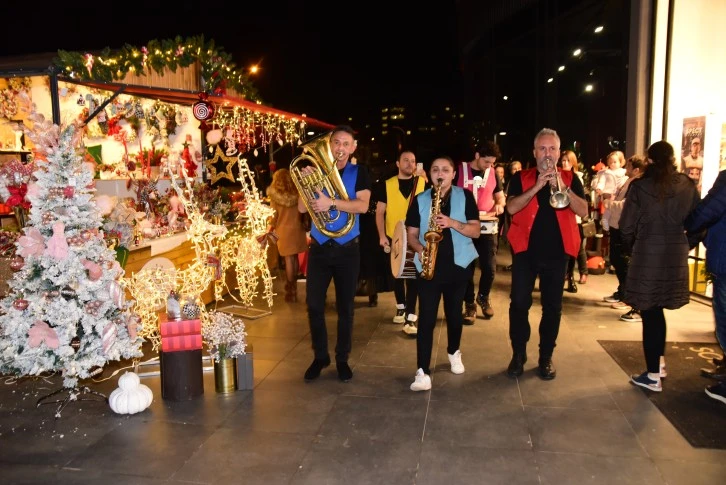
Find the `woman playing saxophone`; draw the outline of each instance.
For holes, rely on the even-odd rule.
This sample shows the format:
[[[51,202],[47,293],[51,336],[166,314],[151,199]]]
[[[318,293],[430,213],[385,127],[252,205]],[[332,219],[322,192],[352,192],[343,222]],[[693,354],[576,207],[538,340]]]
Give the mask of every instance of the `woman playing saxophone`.
[[[447,351],[452,373],[459,374],[465,372],[461,357],[460,344],[463,320],[461,309],[467,282],[471,279],[474,269],[472,263],[478,256],[472,240],[480,235],[479,213],[472,193],[452,185],[455,174],[455,164],[451,158],[445,156],[434,159],[430,171],[430,180],[434,181],[434,186],[418,195],[409,207],[405,221],[409,246],[415,252],[414,263],[419,273],[419,321],[417,339],[417,370],[414,382],[409,386],[414,392],[431,389],[430,366],[434,329],[438,312],[439,302],[443,295],[444,313],[446,318],[448,342]]]

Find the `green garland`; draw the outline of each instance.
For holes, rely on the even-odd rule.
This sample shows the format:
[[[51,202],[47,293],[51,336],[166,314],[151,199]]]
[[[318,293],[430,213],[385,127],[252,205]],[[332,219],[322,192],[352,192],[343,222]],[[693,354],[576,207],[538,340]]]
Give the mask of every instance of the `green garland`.
[[[246,98],[253,101],[260,101],[258,93],[247,75],[236,67],[230,55],[224,52],[222,47],[216,47],[214,41],[205,42],[203,36],[189,37],[185,39],[177,35],[176,39],[150,40],[145,47],[139,48],[126,44],[120,50],[112,51],[107,46],[99,53],[92,56],[92,62],[88,62],[89,53],[72,52],[59,50],[58,57],[53,60],[54,64],[67,74],[81,79],[108,82],[121,80],[131,71],[143,76],[151,70],[163,75],[164,68],[169,68],[174,73],[178,67],[187,67],[199,60],[204,91],[210,94],[219,94],[230,87]]]

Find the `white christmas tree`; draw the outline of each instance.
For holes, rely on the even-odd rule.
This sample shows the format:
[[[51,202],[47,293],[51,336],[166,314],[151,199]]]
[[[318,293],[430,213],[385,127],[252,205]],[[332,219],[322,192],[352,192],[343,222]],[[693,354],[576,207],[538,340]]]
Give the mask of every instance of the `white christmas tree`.
[[[125,300],[122,280],[123,270],[115,259],[115,252],[107,247],[101,230],[102,218],[94,203],[93,173],[78,150],[79,129],[73,125],[62,128],[35,114],[34,133],[28,133],[40,154],[33,182],[28,186],[28,197],[32,204],[29,222],[17,244],[17,254],[23,258],[22,267],[9,282],[11,291],[0,303],[0,371],[5,374],[29,376],[61,372],[65,389],[78,389],[79,381],[90,377],[109,361],[141,356],[142,339],[136,335],[139,321]]]

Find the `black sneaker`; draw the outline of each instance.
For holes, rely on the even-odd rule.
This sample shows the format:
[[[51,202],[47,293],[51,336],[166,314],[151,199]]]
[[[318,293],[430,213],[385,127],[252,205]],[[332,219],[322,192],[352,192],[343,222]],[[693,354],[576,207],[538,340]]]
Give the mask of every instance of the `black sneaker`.
[[[726,381],[723,381],[711,386],[705,388],[705,393],[710,397],[714,399],[722,402],[726,404]]]
[[[331,362],[329,356],[325,359],[320,360],[315,358],[311,364],[304,374],[304,378],[307,382],[315,379],[319,377],[322,369],[328,367]]]
[[[604,297],[603,300],[604,301],[608,303],[616,303],[621,301],[621,295],[616,291],[611,295]]]
[[[350,367],[347,362],[336,362],[336,366],[338,374],[339,379],[344,382],[347,382],[352,379],[353,373]]]
[[[632,309],[631,310],[624,314],[620,316],[620,320],[623,321],[633,323],[642,322],[642,318],[638,310]]]

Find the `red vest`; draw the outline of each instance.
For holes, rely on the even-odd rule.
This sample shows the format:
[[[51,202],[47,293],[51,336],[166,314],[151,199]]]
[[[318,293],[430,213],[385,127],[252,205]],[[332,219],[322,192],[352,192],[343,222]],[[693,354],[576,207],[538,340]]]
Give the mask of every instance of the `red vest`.
[[[508,240],[515,254],[527,251],[532,227],[539,207],[536,194],[523,209],[512,216],[511,224],[507,233]],[[565,253],[573,257],[577,257],[581,241],[574,212],[568,207],[561,209],[555,209],[557,219],[562,237]],[[536,183],[537,168],[533,168],[520,171],[523,194]],[[558,170],[566,186],[570,187],[573,175],[572,171],[563,171]]]

